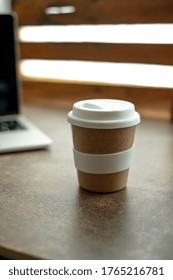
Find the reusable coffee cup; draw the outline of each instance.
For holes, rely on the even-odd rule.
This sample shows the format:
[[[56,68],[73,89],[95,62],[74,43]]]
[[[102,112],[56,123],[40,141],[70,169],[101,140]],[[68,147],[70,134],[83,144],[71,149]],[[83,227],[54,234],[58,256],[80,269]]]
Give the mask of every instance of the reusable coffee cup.
[[[128,173],[131,162],[134,146],[134,139],[136,126],[140,121],[140,116],[135,110],[134,104],[126,101],[113,99],[92,99],[88,100],[83,100],[75,103],[72,110],[68,114],[67,120],[71,124],[74,149],[73,149],[74,161],[78,176],[79,186],[84,189],[89,191],[103,193],[114,192],[120,190],[127,186]]]

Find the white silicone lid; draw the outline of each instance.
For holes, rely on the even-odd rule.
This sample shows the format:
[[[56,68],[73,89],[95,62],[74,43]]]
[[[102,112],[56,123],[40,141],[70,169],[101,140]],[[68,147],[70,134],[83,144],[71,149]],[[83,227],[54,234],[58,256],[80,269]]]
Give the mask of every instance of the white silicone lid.
[[[103,129],[120,128],[127,127],[137,125],[140,121],[140,116],[135,110],[134,104],[126,101],[113,99],[92,99],[88,100],[84,100],[77,102],[73,105],[73,110],[69,112],[68,117],[68,122],[73,125],[82,127]]]

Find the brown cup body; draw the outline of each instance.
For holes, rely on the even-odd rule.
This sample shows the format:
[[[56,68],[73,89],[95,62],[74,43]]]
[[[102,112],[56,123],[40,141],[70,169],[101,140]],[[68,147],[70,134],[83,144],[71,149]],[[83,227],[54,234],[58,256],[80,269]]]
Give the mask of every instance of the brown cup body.
[[[108,154],[121,152],[130,149],[133,145],[135,133],[136,126],[126,127],[127,128],[105,129],[85,128],[72,125],[72,132],[74,148],[78,151],[83,153],[94,154]],[[81,188],[85,189],[89,191],[103,193],[114,192],[122,189],[126,187],[129,169],[120,172],[108,174],[94,174],[82,172],[77,170],[79,184]]]

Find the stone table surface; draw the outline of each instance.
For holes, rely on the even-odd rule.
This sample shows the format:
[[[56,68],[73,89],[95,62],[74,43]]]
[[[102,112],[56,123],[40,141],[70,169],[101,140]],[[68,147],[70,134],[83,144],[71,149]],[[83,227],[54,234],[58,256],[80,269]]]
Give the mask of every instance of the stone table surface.
[[[172,123],[155,120],[143,120],[137,129],[135,140],[135,149],[133,159],[133,164],[130,170],[127,187],[123,190],[112,194],[97,194],[88,192],[79,188],[76,173],[73,162],[71,129],[66,120],[67,111],[27,106],[22,109],[26,116],[52,138],[54,142],[50,149],[6,154],[0,154],[0,255],[5,258],[16,259],[120,259],[173,259],[173,139],[172,135],[173,127]]]

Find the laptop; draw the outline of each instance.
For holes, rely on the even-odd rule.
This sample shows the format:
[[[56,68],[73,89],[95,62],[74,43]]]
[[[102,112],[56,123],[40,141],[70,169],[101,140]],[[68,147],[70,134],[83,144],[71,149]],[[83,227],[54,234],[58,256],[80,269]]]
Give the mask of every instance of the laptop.
[[[53,141],[46,135],[37,127],[20,113],[20,85],[19,76],[17,71],[18,55],[18,48],[17,41],[15,37],[17,32],[17,20],[15,14],[11,13],[12,14],[0,14],[0,153],[13,152],[25,150],[29,150],[46,148],[50,146]]]

